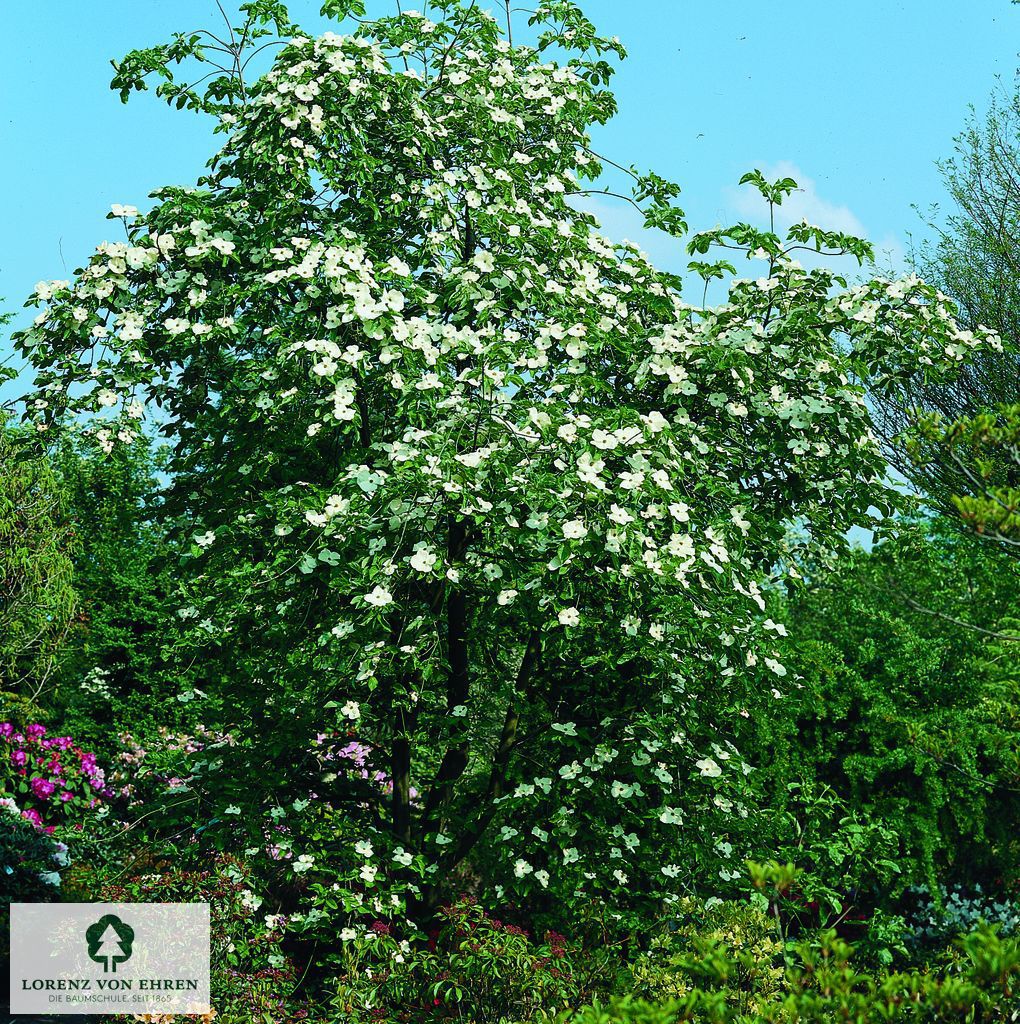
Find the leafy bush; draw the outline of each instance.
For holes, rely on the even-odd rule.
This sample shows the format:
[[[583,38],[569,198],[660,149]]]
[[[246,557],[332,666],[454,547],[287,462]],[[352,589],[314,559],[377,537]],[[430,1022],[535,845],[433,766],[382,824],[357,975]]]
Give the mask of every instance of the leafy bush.
[[[82,811],[91,809],[113,794],[107,785],[105,771],[99,766],[95,755],[82,749],[68,736],[47,737],[47,728],[40,723],[30,723],[21,732],[10,722],[0,722],[0,792],[16,794],[23,808],[22,814],[33,823],[52,832],[58,825],[80,818]]]
[[[377,920],[369,929],[341,931],[342,950],[333,961],[341,968],[330,1004],[343,1020],[391,1019],[455,1019],[487,1024],[508,1020],[530,1020],[581,1004],[595,992],[606,989],[615,971],[616,957],[608,948],[592,953],[555,932],[547,932],[541,941],[532,938],[525,929],[489,915],[471,897],[466,897],[440,910],[438,923],[426,948],[396,937],[391,926]]]
[[[783,978],[783,943],[775,921],[762,906],[748,903],[713,901],[706,905],[687,899],[677,906],[678,917],[667,931],[655,937],[648,951],[637,956],[629,966],[629,991],[634,997],[651,1001],[675,1000],[689,997],[703,977],[706,963],[714,964],[713,970],[719,970],[722,964],[728,987],[725,997],[729,1005],[743,1012],[755,1011],[779,992]]]
[[[856,968],[853,948],[829,930],[796,945],[778,983],[771,973],[763,975],[767,992],[744,972],[744,956],[720,942],[696,942],[690,957],[673,960],[685,979],[686,992],[668,1001],[651,1001],[629,993],[558,1018],[564,1024],[672,1024],[683,1021],[713,1024],[824,1024],[831,1022],[911,1021],[938,1024],[1014,1021],[1020,1008],[1020,943],[1001,937],[992,929],[984,929],[961,938],[958,955],[942,972],[864,972]]]
[[[53,898],[53,889],[61,884],[60,869],[68,864],[67,847],[53,839],[24,816],[15,801],[8,797],[0,797],[0,904],[5,910],[11,902],[42,902]]]
[[[893,895],[911,885],[936,886],[1020,876],[1020,846],[1012,824],[1020,814],[1020,737],[1014,624],[1020,612],[1014,562],[989,547],[936,524],[916,524],[892,539],[840,561],[834,568],[810,567],[811,582],[774,607],[790,629],[785,658],[799,682],[744,746],[745,757],[762,765],[768,804],[798,824],[794,830],[778,825],[772,834],[780,848],[816,846],[823,878],[838,876],[857,857],[859,866],[846,879],[870,901],[869,889]],[[825,851],[829,826],[849,813],[857,816],[857,854],[848,849],[840,866]],[[828,791],[847,812],[835,814],[809,805]],[[784,854],[807,868],[802,855]]]
[[[1016,936],[1020,930],[1020,899],[1015,895],[995,895],[985,892],[978,883],[968,889],[961,886],[941,887],[935,895],[923,887],[914,887],[907,895],[917,902],[909,911],[906,920],[911,940],[918,945],[937,948],[945,945],[957,935],[974,930],[981,924],[995,925],[1004,937]]]
[[[35,701],[23,694],[4,692],[0,692],[0,722],[10,722],[18,731],[22,731],[30,724],[39,722],[44,723],[48,720],[50,714]]]
[[[42,689],[65,653],[68,634],[75,624],[78,600],[73,581],[72,553],[76,543],[76,527],[68,520],[63,492],[48,460],[30,441],[30,433],[9,427],[5,414],[0,410],[0,691],[19,692],[29,688]]]
[[[110,774],[109,782],[129,808],[150,807],[159,801],[190,790],[198,782],[203,771],[219,752],[237,742],[231,733],[219,733],[200,724],[191,732],[174,732],[164,726],[143,730],[148,734],[144,739],[139,737],[139,731],[120,733],[114,768]]]
[[[282,946],[288,916],[266,906],[248,869],[237,858],[221,857],[201,872],[182,870],[163,858],[141,858],[133,865],[131,873],[123,878],[107,878],[105,870],[86,867],[76,870],[68,880],[68,891],[84,898],[109,902],[200,902],[209,903],[211,936],[211,1001],[222,1021],[281,1023],[304,1018],[290,998],[298,983],[300,971]]]

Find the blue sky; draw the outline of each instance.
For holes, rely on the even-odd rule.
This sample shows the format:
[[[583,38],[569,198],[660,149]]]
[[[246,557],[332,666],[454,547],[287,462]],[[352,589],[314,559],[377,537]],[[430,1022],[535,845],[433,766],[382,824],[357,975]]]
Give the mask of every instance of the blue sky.
[[[999,77],[1012,89],[1020,27],[1020,8],[1005,0],[971,0],[966,4],[921,0],[867,0],[838,4],[792,0],[781,5],[741,0],[712,4],[673,0],[582,0],[582,5],[606,33],[619,35],[632,54],[615,79],[621,115],[597,135],[597,146],[620,162],[647,166],[680,182],[692,226],[698,229],[754,213],[734,184],[751,167],[788,172],[806,187],[793,198],[791,213],[834,228],[861,231],[897,259],[923,227],[911,204],[926,206],[945,197],[934,160],[948,154],[970,104],[983,108]],[[165,183],[192,183],[212,150],[210,127],[201,117],[169,110],[147,93],[124,106],[108,88],[111,57],[167,38],[173,30],[214,26],[218,15],[213,0],[51,0],[49,4],[7,3],[0,52],[0,162],[0,296],[16,309],[39,278],[67,277],[114,228],[104,217],[114,201],[145,206],[147,193]],[[600,207],[609,235],[639,238],[639,222],[623,207]],[[674,239],[641,235],[640,242],[661,263],[680,269],[686,261]],[[296,20],[315,26],[318,2],[301,0],[290,7]]]

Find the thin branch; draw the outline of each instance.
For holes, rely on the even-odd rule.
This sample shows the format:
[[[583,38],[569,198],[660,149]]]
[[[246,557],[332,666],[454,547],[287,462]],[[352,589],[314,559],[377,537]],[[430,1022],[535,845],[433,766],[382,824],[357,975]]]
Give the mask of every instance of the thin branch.
[[[1002,640],[1013,642],[1020,642],[1020,636],[1008,634],[978,626],[942,612],[927,607],[916,601],[901,591],[894,589],[894,593],[904,601],[914,610],[981,634]]]
[[[471,5],[465,13],[452,40],[444,53],[437,73],[432,85],[427,89],[423,95],[426,96],[438,86],[442,80],[449,57],[453,49],[459,40],[463,31],[466,26],[469,15],[473,12],[477,4],[477,0],[472,0]]]
[[[632,197],[606,189],[601,190],[597,189],[588,189],[584,190],[577,190],[564,194],[564,198],[568,198],[572,196],[587,195],[603,195],[609,197],[618,199],[628,203],[644,216],[646,212],[643,207]]]

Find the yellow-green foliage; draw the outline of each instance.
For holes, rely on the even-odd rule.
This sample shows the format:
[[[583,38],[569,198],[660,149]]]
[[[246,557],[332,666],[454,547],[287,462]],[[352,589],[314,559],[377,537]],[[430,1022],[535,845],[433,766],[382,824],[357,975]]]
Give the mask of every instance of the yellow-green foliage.
[[[673,999],[689,996],[697,987],[719,988],[729,1006],[744,1012],[756,1010],[778,994],[783,980],[783,947],[774,922],[761,908],[745,903],[722,902],[707,908],[690,899],[678,905],[680,924],[677,929],[656,937],[647,953],[640,956],[631,968],[634,995],[652,1000]]]
[[[698,1024],[868,1024],[875,1022],[916,1022],[920,1024],[992,1024],[1020,1019],[1020,941],[1000,938],[993,929],[983,929],[963,938],[956,954],[942,970],[873,973],[855,968],[853,949],[830,929],[786,951],[790,966],[778,967],[773,937],[769,940],[766,917],[741,907],[731,907],[719,912],[730,921],[700,934],[691,932],[687,956],[678,951],[669,958],[669,982],[661,981],[654,971],[642,978],[636,969],[633,992],[561,1017],[560,1024],[675,1024],[689,1021]]]
[[[12,722],[18,730],[23,730],[28,724],[46,721],[49,717],[48,713],[27,697],[18,694],[0,691],[0,721]]]
[[[0,690],[16,691],[31,683],[37,689],[51,672],[76,609],[70,552],[74,530],[66,523],[61,506],[59,488],[45,459],[21,457],[14,434],[0,421]]]
[[[1020,492],[1017,488],[1017,471],[1020,464],[1020,405],[1000,405],[995,409],[957,420],[947,427],[935,416],[920,423],[919,434],[929,440],[936,440],[963,466],[970,492],[952,496],[952,500],[963,520],[977,532],[1005,539],[1014,538],[1020,530]],[[916,452],[920,457],[923,449],[917,447]]]

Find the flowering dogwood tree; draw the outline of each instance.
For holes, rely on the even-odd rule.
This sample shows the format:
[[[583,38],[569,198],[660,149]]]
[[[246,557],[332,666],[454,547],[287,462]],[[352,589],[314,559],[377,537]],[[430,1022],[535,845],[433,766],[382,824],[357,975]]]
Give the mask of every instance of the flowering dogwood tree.
[[[989,338],[959,333],[944,297],[914,278],[849,286],[830,270],[804,270],[793,259],[801,247],[867,258],[867,244],[803,223],[784,237],[742,225],[693,237],[691,253],[734,248],[756,267],[716,309],[685,303],[676,277],[655,269],[634,245],[609,242],[582,201],[611,167],[592,149],[588,131],[615,112],[605,55],[623,53],[566,0],[539,3],[526,45],[512,43],[506,26],[469,0],[433,0],[428,9],[358,23],[352,34],[302,35],[279,4],[246,4],[246,22],[218,48],[195,36],[131,56],[117,67],[125,95],[155,73],[169,101],[217,114],[226,140],[198,187],[160,190],[149,213],[115,208],[126,237],[103,244],[74,280],[39,284],[40,314],[18,342],[39,373],[28,407],[40,431],[82,422],[105,450],[134,442],[150,420],[173,447],[165,508],[190,549],[182,563],[179,641],[199,651],[229,720],[247,730],[244,769],[223,782],[221,818],[258,835],[269,812],[273,853],[306,879],[353,881],[337,890],[319,884],[324,907],[349,912],[410,891],[428,905],[458,865],[484,864],[487,884],[588,897],[628,888],[662,899],[691,884],[692,850],[730,848],[750,810],[740,797],[748,767],[706,709],[781,694],[786,673],[771,642],[784,628],[766,617],[763,593],[807,549],[825,551],[891,501],[863,393],[922,367],[941,373]],[[653,228],[684,234],[676,187],[652,174],[635,176],[632,198]],[[244,45],[272,27],[286,37],[264,77],[247,82]],[[192,59],[224,61],[206,93],[179,83],[170,66]],[[747,176],[773,206],[796,186]],[[707,279],[734,271],[726,262],[693,265]],[[333,1],[325,13],[363,15],[357,3]]]

